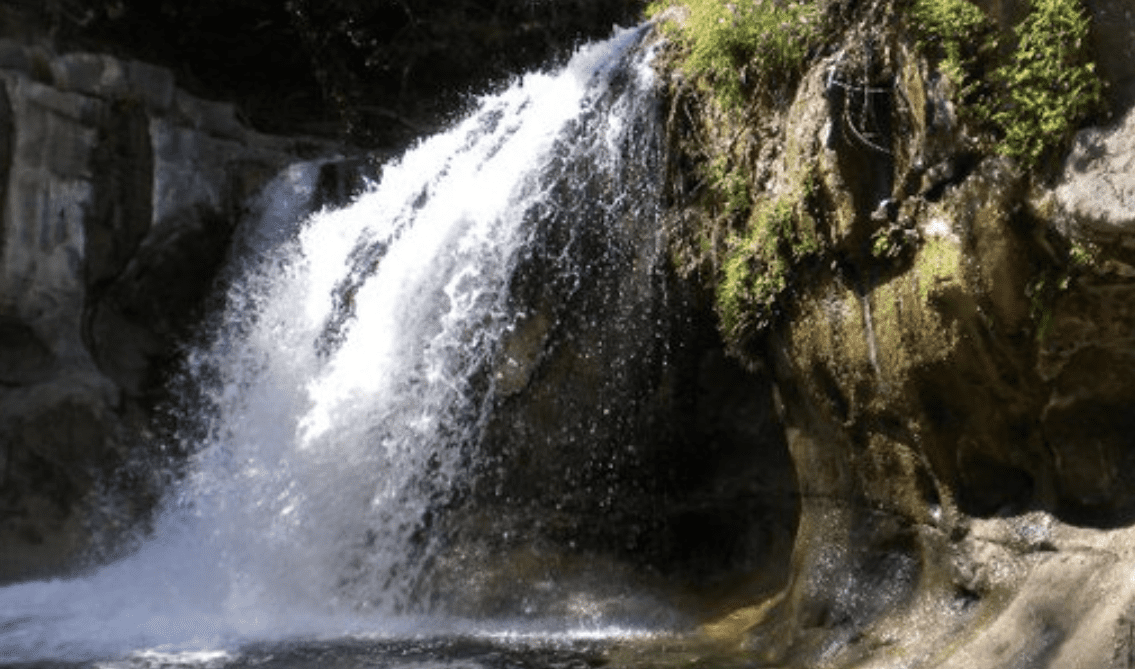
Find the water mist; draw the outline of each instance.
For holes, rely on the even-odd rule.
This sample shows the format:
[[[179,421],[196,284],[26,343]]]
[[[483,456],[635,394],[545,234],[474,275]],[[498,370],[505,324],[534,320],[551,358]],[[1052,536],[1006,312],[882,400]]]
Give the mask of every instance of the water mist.
[[[641,123],[658,125],[652,75],[641,29],[618,32],[609,42],[583,48],[559,74],[528,74],[498,95],[484,98],[468,118],[403,155],[349,206],[292,220],[311,194],[313,166],[295,166],[273,182],[259,220],[247,222],[222,313],[208,344],[187,354],[185,377],[195,388],[190,462],[149,536],[135,553],[82,578],[18,584],[0,589],[0,662],[118,658],[144,650],[233,649],[252,641],[306,637],[472,632],[493,628],[491,621],[462,621],[446,614],[446,593],[428,592],[434,552],[445,537],[438,529],[438,515],[462,500],[479,456],[479,438],[499,383],[514,383],[498,364],[502,341],[524,315],[525,306],[509,294],[515,271],[559,200],[594,198],[593,188],[572,192],[572,172],[587,171],[585,182],[615,182],[634,165],[657,160],[658,142],[643,141]],[[657,192],[643,188],[606,195],[589,206],[637,215],[639,226],[657,224]],[[586,279],[585,260],[569,235],[559,271],[568,291]]]

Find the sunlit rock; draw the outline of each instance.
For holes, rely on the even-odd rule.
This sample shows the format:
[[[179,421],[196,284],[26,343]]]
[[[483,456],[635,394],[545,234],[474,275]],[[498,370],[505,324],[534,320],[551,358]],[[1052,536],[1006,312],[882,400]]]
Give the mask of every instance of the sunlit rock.
[[[1135,108],[1109,128],[1088,128],[1077,134],[1073,149],[1066,162],[1062,180],[1055,190],[1056,200],[1063,211],[1079,226],[1084,226],[1089,234],[1135,234]]]

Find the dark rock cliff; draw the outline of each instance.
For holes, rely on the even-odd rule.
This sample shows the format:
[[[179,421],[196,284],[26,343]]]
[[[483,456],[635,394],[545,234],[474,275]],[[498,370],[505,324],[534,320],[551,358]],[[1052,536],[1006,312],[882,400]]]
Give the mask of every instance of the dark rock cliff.
[[[630,25],[638,22],[643,0],[566,0],[527,2],[492,0],[282,0],[268,3],[257,0],[193,0],[177,2],[142,0],[11,0],[0,7],[0,34],[22,39],[50,37],[60,50],[84,50],[137,59],[172,69],[181,87],[200,97],[233,102],[243,120],[262,132],[349,137],[353,144],[395,151],[428,131],[435,130],[462,107],[468,94],[481,92],[516,74],[568,55],[574,45],[608,35],[613,24]]]

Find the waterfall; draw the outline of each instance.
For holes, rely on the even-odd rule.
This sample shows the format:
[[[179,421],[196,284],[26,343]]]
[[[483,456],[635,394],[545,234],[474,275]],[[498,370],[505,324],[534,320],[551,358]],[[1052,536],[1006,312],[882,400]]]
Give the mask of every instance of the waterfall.
[[[466,496],[479,452],[481,431],[502,383],[515,392],[519,377],[501,365],[503,343],[529,312],[510,290],[533,245],[547,242],[546,221],[559,220],[555,279],[567,295],[588,280],[588,226],[603,215],[637,218],[635,225],[657,226],[656,187],[621,187],[658,159],[657,108],[643,27],[581,49],[561,72],[524,75],[501,94],[484,98],[468,118],[383,167],[381,177],[345,209],[320,211],[293,223],[287,216],[312,188],[311,169],[295,167],[273,184],[279,191],[256,227],[244,231],[224,309],[207,344],[189,353],[185,372],[194,418],[176,449],[190,454],[182,476],[151,534],[134,554],[81,578],[19,584],[0,589],[0,662],[118,657],[141,649],[196,650],[301,635],[370,634],[394,635],[464,629],[437,603],[460,593],[429,592],[432,557],[446,539],[440,518]]]

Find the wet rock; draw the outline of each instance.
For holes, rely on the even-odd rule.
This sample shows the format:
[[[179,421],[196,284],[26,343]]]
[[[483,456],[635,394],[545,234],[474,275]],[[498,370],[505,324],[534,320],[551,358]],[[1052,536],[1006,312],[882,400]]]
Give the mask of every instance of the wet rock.
[[[530,212],[534,237],[513,271],[509,293],[521,315],[505,336],[486,375],[495,395],[483,426],[470,507],[475,518],[461,521],[457,546],[483,555],[518,556],[519,564],[546,569],[553,556],[586,557],[600,568],[613,561],[652,581],[669,580],[669,593],[715,613],[728,601],[774,589],[785,583],[798,506],[794,475],[777,419],[769,375],[726,358],[699,295],[668,272],[658,213],[657,178],[662,158],[660,129],[650,121],[659,111],[650,96],[641,96],[629,117],[642,125],[615,145],[587,118],[574,130],[588,140],[567,159],[551,160],[540,178],[550,195]],[[507,538],[524,535],[545,560],[525,559],[526,549]],[[474,564],[452,572],[476,576],[490,570]],[[616,147],[629,153],[607,163],[604,155]],[[716,594],[703,597],[695,590],[704,587]],[[566,580],[587,574],[560,574]]]
[[[1053,330],[1043,344],[1041,361],[1045,372],[1051,376],[1051,394],[1042,415],[1046,439],[1053,450],[1061,498],[1085,520],[1108,523],[1127,517],[1135,508],[1135,490],[1124,473],[1135,463],[1135,426],[1132,422],[1135,392],[1130,380],[1135,372],[1135,352],[1129,339],[1134,323],[1135,288],[1127,283],[1113,284],[1086,280],[1059,300],[1052,313]]]
[[[0,552],[0,573],[5,581],[14,577],[46,576],[68,565],[89,541],[81,508],[89,502],[99,479],[105,477],[120,453],[113,439],[114,419],[106,402],[109,387],[90,387],[97,379],[57,378],[23,390],[5,392],[0,404],[4,427],[2,442],[6,453],[3,481],[0,487],[0,535],[4,540],[4,548]]]
[[[1135,44],[1129,37],[1135,33],[1135,11],[1129,3],[1122,0],[1087,0],[1085,4],[1092,18],[1091,38],[1093,46],[1093,55],[1098,63],[1100,75],[1110,83],[1106,93],[1114,113],[1121,113],[1135,106]]]
[[[43,381],[50,377],[55,367],[55,358],[50,348],[40,340],[33,329],[19,320],[10,318],[0,318],[0,386],[27,386]]]

